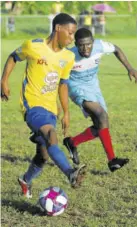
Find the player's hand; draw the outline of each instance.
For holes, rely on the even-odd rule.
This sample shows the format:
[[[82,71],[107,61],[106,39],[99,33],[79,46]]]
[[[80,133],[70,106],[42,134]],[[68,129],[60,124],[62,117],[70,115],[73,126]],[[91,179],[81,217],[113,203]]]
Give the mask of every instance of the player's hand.
[[[135,78],[135,83],[137,83],[137,70],[133,69],[129,69],[131,70],[128,70],[128,75],[130,80],[132,81],[133,77]]]
[[[3,81],[1,81],[1,97],[2,101],[8,101],[9,99],[10,94],[10,90],[7,82]]]
[[[62,123],[62,128],[64,137],[66,137],[68,133],[69,123],[69,113],[68,112],[64,114],[64,116],[61,121]]]

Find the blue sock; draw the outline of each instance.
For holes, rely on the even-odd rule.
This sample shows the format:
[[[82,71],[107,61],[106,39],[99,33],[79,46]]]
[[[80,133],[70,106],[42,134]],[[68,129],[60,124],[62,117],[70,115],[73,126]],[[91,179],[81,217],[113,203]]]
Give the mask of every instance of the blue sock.
[[[69,174],[72,170],[73,169],[69,163],[65,155],[60,149],[57,145],[51,145],[48,149],[48,153],[50,157],[55,163],[62,171],[65,175],[69,176]]]
[[[43,169],[37,166],[32,162],[29,167],[27,172],[24,174],[24,178],[27,183],[30,184],[31,184],[31,181],[35,178],[41,173],[42,170]]]

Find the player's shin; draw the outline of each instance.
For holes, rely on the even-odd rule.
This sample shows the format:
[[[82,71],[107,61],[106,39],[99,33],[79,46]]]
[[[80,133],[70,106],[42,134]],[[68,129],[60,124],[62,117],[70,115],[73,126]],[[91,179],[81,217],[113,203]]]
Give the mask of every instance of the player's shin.
[[[48,152],[48,153],[50,157],[55,163],[62,171],[67,177],[72,169],[73,169],[69,163],[65,155],[60,149],[58,146],[59,145],[51,145],[50,147],[49,145]]]
[[[104,128],[104,129],[99,130],[99,137],[102,143],[107,155],[107,157],[109,161],[113,159],[114,157],[115,159],[115,156],[112,144],[111,137],[109,131],[109,129],[108,128]]]
[[[36,145],[38,146],[36,148],[37,152],[32,161],[32,162],[29,167],[27,172],[26,172],[24,176],[24,180],[29,184],[31,184],[32,180],[38,176],[39,176],[42,171],[42,170],[44,166],[47,161],[47,152],[46,148],[43,147],[43,151],[40,146]],[[42,155],[41,153],[42,151]],[[38,149],[39,148],[41,149]]]
[[[96,138],[98,134],[97,129],[96,130],[93,126],[88,128],[85,130],[85,131],[79,134],[74,137],[71,137],[72,143],[73,141],[73,146],[75,146],[75,147],[82,143],[92,140]]]
[[[32,162],[29,167],[27,171],[24,175],[24,179],[27,184],[31,184],[32,180],[38,176],[39,176],[42,171],[42,168],[38,166],[32,161]]]

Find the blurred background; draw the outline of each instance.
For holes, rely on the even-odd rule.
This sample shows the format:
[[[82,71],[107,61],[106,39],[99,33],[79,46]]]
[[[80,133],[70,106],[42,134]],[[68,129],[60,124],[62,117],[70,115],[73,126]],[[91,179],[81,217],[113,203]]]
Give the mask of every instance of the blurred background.
[[[47,36],[51,32],[52,24],[52,20],[54,16],[61,12],[69,13],[71,15],[76,19],[78,23],[78,27],[85,27],[91,30],[93,34],[98,37],[104,36],[107,37],[119,38],[120,37],[124,38],[129,37],[137,37],[137,1],[73,1],[11,1],[2,1],[1,4],[1,30],[2,38],[13,39],[24,39],[36,37],[42,37]]]
[[[2,171],[1,184],[1,208],[2,214],[1,222],[3,227],[40,227],[44,226],[49,227],[85,227],[137,227],[137,121],[137,107],[136,103],[137,91],[137,84],[129,82],[127,72],[114,55],[104,56],[100,63],[99,77],[100,85],[109,110],[110,125],[114,147],[118,156],[123,157],[128,157],[130,161],[129,165],[121,171],[112,176],[108,171],[104,152],[102,152],[102,146],[99,140],[90,143],[86,143],[79,147],[81,162],[87,164],[87,175],[82,187],[77,191],[71,190],[64,176],[60,174],[60,170],[53,166],[44,169],[44,173],[34,183],[34,196],[30,202],[19,196],[19,186],[16,184],[18,176],[27,168],[30,161],[34,155],[35,149],[34,144],[26,140],[30,132],[24,121],[20,112],[19,97],[24,71],[26,67],[26,61],[17,64],[9,79],[9,83],[11,90],[11,96],[9,102],[2,102],[2,108],[1,117],[2,121],[1,128],[2,153],[1,162]],[[1,42],[2,56],[1,64],[3,69],[6,60],[10,53],[22,44],[25,39],[31,39],[47,37],[51,31],[52,20],[55,15],[61,12],[66,12],[76,18],[79,27],[85,26],[91,30],[96,37],[113,43],[121,48],[128,58],[133,67],[137,69],[137,1],[71,1],[12,1],[5,1],[1,3],[1,32],[2,38]],[[36,205],[39,193],[50,185],[59,186],[64,189],[69,199],[69,205],[67,210],[62,216],[50,218],[39,215]],[[91,124],[90,118],[85,121],[79,108],[70,101],[70,113],[72,112],[70,119],[70,135],[76,135]],[[58,120],[57,127],[59,144],[68,157],[68,153],[62,144],[63,139],[60,119]]]

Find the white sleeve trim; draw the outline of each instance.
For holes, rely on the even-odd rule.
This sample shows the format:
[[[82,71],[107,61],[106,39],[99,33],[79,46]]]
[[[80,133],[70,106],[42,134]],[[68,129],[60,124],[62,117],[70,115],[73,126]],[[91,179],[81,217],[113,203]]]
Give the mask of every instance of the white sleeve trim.
[[[101,39],[101,43],[103,48],[103,53],[109,54],[115,52],[115,47],[112,43],[103,41]]]

